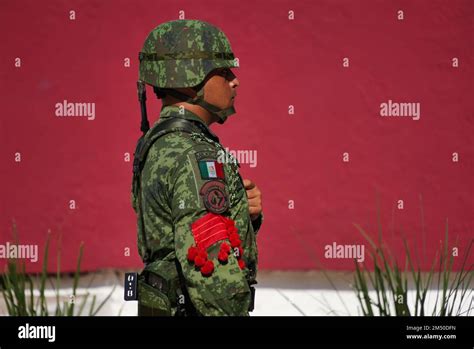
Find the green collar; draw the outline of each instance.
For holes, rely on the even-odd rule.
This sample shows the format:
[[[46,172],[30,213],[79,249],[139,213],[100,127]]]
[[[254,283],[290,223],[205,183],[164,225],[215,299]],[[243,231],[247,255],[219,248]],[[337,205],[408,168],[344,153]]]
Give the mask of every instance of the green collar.
[[[166,120],[173,117],[186,119],[199,122],[207,131],[210,134],[217,139],[218,138],[212,131],[205,122],[194,113],[184,108],[180,108],[179,106],[167,105],[169,106],[162,106],[159,119],[157,123],[161,120]]]
[[[200,119],[197,115],[190,111],[184,108],[181,108],[181,114],[180,111],[180,107],[178,106],[168,105],[170,106],[162,106],[160,114],[160,119],[166,119],[172,117],[177,117],[189,120],[192,120],[197,121],[201,123],[207,127],[207,126],[202,119]]]

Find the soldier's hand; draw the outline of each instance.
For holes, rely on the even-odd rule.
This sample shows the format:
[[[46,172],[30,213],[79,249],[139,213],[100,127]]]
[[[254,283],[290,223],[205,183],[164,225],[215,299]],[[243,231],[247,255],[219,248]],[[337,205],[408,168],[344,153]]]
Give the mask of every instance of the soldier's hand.
[[[253,220],[257,219],[262,212],[262,197],[261,192],[257,186],[252,181],[248,179],[244,179],[243,182],[246,190],[249,206],[249,213],[252,221]]]

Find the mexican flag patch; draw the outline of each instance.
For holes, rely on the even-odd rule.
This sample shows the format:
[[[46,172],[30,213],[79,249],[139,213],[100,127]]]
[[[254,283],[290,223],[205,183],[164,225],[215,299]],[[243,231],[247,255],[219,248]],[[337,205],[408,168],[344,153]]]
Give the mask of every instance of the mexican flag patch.
[[[213,160],[202,160],[200,161],[199,162],[199,167],[202,180],[203,179],[215,179],[219,178],[224,179],[224,175],[223,164]]]

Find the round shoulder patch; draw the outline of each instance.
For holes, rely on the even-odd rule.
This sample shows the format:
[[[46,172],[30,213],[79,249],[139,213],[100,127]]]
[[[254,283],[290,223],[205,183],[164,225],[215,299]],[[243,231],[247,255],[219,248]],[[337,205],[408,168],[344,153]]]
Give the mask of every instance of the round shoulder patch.
[[[217,214],[221,214],[229,209],[229,200],[225,188],[225,184],[221,181],[215,180],[213,181],[208,181],[202,186],[200,190],[200,194],[203,198],[203,202],[207,210],[213,213]]]

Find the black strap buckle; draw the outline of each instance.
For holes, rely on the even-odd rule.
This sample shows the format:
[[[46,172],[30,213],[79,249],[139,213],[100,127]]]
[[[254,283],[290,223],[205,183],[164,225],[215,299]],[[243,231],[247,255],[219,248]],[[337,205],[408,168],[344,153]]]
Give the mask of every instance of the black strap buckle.
[[[251,298],[248,311],[251,312],[254,310],[255,302],[255,294],[256,290],[255,287],[251,286],[250,285]]]
[[[151,272],[145,272],[145,280],[147,284],[163,293],[164,294],[168,296],[169,287],[168,283],[165,279],[158,275]]]

